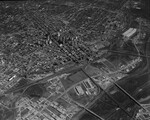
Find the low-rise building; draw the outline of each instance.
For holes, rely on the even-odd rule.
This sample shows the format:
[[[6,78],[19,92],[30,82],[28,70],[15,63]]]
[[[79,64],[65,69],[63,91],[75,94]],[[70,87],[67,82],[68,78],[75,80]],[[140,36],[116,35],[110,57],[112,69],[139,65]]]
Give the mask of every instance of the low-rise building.
[[[86,81],[86,85],[87,84],[91,87],[89,88],[94,88],[94,87],[90,80],[89,79]]]
[[[81,86],[76,86],[75,88],[77,92],[77,94],[82,95],[84,94],[84,91]]]
[[[123,33],[123,37],[128,39],[132,37],[137,31],[137,29],[135,28],[129,28],[128,30]]]
[[[129,28],[128,30],[123,33],[123,36],[126,36],[128,34],[132,31],[133,31],[133,28]]]

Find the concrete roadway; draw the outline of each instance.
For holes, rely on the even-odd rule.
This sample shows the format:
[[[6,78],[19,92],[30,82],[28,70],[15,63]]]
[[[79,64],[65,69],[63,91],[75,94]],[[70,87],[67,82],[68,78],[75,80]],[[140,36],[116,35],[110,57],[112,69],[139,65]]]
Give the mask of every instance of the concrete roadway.
[[[80,62],[82,63],[78,65],[76,63],[72,62],[72,64],[68,67],[61,70],[53,74],[41,79],[34,81],[31,82],[26,85],[16,88],[10,89],[7,91],[3,93],[6,94],[18,91],[22,89],[26,89],[26,88],[31,86],[35,84],[42,83],[44,83],[48,80],[54,77],[58,76],[62,74],[72,73],[78,71],[79,71],[84,68],[89,64],[92,62],[99,60],[97,59],[99,58],[95,59],[95,60],[90,62],[84,61]]]
[[[42,83],[44,83],[48,80],[54,77],[58,76],[62,74],[69,73],[71,73],[81,70],[81,68],[84,68],[87,64],[86,63],[84,64],[79,65],[73,64],[68,67],[68,68],[61,70],[51,75],[41,79],[34,81],[33,81],[28,84],[24,86],[19,87],[19,88],[10,89],[7,91],[3,93],[6,94],[18,91],[22,89],[26,89],[26,87],[29,87],[35,84]]]

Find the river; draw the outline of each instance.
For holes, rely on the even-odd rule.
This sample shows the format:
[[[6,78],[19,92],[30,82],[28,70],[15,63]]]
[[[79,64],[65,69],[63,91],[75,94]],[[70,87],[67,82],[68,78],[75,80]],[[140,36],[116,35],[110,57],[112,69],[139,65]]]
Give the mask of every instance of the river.
[[[106,94],[105,94],[98,99],[92,106],[90,109],[91,110],[105,119],[107,118],[107,120],[129,120],[132,118],[128,116],[134,116],[140,107],[132,100],[117,88],[118,87],[112,86],[111,88],[107,90],[109,94],[113,97],[126,112],[126,113],[121,109],[117,108],[119,107],[108,97],[106,100]],[[141,67],[138,66],[138,68],[131,72],[129,76],[118,81],[117,83],[132,96],[139,102],[143,104],[150,104],[150,82],[149,75],[150,63],[150,58],[146,60],[145,61],[146,58],[145,57],[142,63],[141,61]],[[131,11],[139,17],[145,18],[150,20],[150,1],[148,0],[141,0],[144,2],[145,6],[140,10],[133,10]],[[97,118],[90,114],[85,112],[80,118],[79,120],[98,120]],[[150,53],[150,43],[145,43],[147,44],[147,48],[146,49],[147,54]],[[138,73],[139,71],[140,73],[139,75]],[[146,64],[144,63],[149,62]]]

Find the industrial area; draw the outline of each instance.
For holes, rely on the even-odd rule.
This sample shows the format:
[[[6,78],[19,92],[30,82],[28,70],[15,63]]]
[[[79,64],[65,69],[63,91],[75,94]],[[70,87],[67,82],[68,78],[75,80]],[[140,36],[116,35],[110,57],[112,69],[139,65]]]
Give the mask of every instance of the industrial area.
[[[149,52],[150,42],[150,22],[145,12],[146,16],[140,16],[134,11],[143,9],[144,3],[140,0],[90,0],[45,0],[41,1],[24,1],[0,2],[0,22],[0,38],[1,42],[0,49],[0,120],[150,120],[150,107],[149,74],[150,64],[149,66],[150,56]]]

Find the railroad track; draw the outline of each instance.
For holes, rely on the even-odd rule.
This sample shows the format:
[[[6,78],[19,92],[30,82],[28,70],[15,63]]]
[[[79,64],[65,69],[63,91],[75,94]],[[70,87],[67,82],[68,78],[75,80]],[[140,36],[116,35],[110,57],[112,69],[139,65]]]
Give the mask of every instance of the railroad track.
[[[51,32],[49,31],[51,31],[47,25],[46,26],[44,22],[43,21],[43,20],[36,18],[37,17],[33,15],[32,17],[30,13],[29,17],[31,17],[31,18],[45,34],[49,34],[47,35],[51,37],[50,38],[55,45],[56,43],[56,47],[57,45],[59,49],[69,57],[73,60],[71,61],[73,61],[78,64],[79,63],[81,62],[77,60],[79,59],[77,58],[76,57],[76,56],[69,51],[64,47],[61,47],[57,41],[57,37],[56,39]],[[98,86],[98,88],[102,90],[115,102],[118,106],[122,110],[132,119],[133,119],[131,115],[125,110],[124,109],[117,101],[113,99],[111,95],[109,94],[103,89],[95,83],[95,81],[87,74],[83,68],[80,69],[88,76],[88,78],[97,86]],[[117,83],[113,82],[113,84],[127,95],[131,99],[138,105],[142,108],[144,109],[141,105],[141,104],[136,101],[136,100],[120,87]],[[94,61],[91,61],[88,63],[92,62]]]

